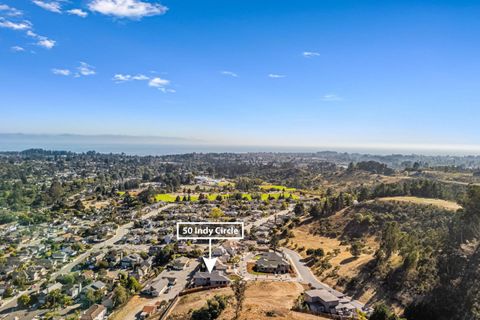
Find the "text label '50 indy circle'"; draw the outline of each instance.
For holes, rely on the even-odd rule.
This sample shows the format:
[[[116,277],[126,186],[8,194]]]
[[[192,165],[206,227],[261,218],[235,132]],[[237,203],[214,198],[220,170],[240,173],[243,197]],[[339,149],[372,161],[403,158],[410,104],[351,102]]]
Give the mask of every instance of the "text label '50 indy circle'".
[[[189,239],[193,240],[204,239],[231,240],[238,239],[243,239],[244,235],[244,222],[177,222],[177,239],[180,240],[184,239],[185,240]]]

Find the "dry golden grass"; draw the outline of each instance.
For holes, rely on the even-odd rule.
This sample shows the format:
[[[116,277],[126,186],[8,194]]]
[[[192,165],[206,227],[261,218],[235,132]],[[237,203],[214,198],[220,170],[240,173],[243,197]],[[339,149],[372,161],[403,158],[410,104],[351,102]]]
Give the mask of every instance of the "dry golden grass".
[[[233,293],[230,288],[220,288],[211,290],[193,293],[180,297],[179,301],[173,310],[171,314],[173,316],[186,315],[192,310],[198,309],[204,306],[207,300],[212,298],[216,295],[232,295]]]
[[[243,306],[240,319],[245,320],[255,319],[262,320],[267,320],[272,318],[272,316],[267,316],[267,312],[271,312],[275,315],[275,319],[282,320],[292,319],[297,320],[324,319],[320,317],[316,317],[309,315],[290,311],[298,297],[304,290],[303,286],[295,282],[252,282],[247,285],[246,296]],[[223,312],[219,319],[224,320],[228,320],[232,319],[234,312],[233,304]]]
[[[337,283],[339,278],[352,278],[358,275],[362,268],[374,258],[374,253],[378,247],[378,245],[373,237],[365,239],[365,251],[357,258],[353,257],[349,250],[349,246],[341,243],[338,239],[331,238],[315,235],[310,232],[315,224],[303,225],[293,230],[294,237],[290,239],[289,247],[298,251],[299,248],[303,247],[306,249],[298,253],[306,257],[306,250],[310,248],[313,249],[322,248],[326,254],[330,252],[333,253],[336,249],[340,251],[337,255],[332,257],[329,261],[333,267],[323,272],[319,277],[319,280],[338,289],[344,289]],[[336,273],[339,277],[332,277],[326,276],[337,267],[338,269]],[[361,296],[359,300],[366,302],[371,297],[367,296]]]
[[[113,320],[131,319],[135,317],[135,315],[144,307],[142,307],[148,300],[137,295],[134,295],[127,303],[127,304],[111,316],[110,319]]]
[[[387,197],[379,198],[376,200],[385,201],[392,201],[407,202],[417,204],[427,205],[431,205],[443,208],[449,210],[455,211],[462,208],[460,205],[455,202],[438,199],[422,198],[418,197],[406,196],[400,196],[396,197]]]
[[[255,319],[258,320],[267,320],[273,318],[268,316],[266,312],[273,312],[276,320],[304,320],[325,319],[325,318],[294,312],[290,310],[294,304],[297,298],[304,290],[303,286],[295,282],[249,282],[246,290],[245,297],[240,319],[245,320]],[[231,289],[227,288],[218,289],[194,293],[181,297],[178,303],[170,315],[174,319],[189,319],[188,314],[191,310],[200,308],[206,304],[206,300],[211,298],[216,294],[233,295]],[[229,320],[233,318],[234,312],[235,302],[234,297],[218,319],[223,320]]]
[[[106,207],[110,204],[110,202],[109,200],[105,200],[101,201],[94,200],[92,201],[84,201],[83,203],[86,208],[92,208],[100,209]]]

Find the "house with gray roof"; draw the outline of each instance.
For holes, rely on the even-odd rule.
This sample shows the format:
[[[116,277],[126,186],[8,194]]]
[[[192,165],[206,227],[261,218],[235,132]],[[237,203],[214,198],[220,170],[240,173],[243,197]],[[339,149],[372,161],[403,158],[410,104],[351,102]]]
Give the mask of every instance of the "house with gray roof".
[[[193,282],[195,287],[203,286],[214,287],[221,287],[228,286],[230,283],[230,279],[221,272],[217,271],[214,271],[210,273],[208,272],[198,272],[195,274],[193,278]]]
[[[261,254],[261,258],[257,260],[255,264],[255,268],[257,272],[273,273],[278,274],[288,273],[290,270],[290,264],[281,253],[275,252],[265,252]]]

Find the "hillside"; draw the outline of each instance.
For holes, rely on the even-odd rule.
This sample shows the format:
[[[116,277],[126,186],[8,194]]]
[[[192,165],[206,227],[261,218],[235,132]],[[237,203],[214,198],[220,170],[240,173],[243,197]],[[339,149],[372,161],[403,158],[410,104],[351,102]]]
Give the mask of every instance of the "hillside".
[[[320,280],[352,295],[363,302],[371,303],[386,300],[400,311],[405,307],[419,294],[426,293],[435,283],[434,264],[437,258],[435,250],[441,243],[438,238],[442,232],[446,232],[447,226],[459,207],[456,203],[435,199],[427,199],[412,197],[392,197],[368,201],[343,209],[330,216],[321,218],[304,217],[292,229],[291,237],[287,240],[287,246],[300,252]],[[395,224],[397,246],[380,265],[378,257],[385,240],[385,227],[391,224]],[[406,272],[405,258],[415,251],[415,268],[408,267]]]

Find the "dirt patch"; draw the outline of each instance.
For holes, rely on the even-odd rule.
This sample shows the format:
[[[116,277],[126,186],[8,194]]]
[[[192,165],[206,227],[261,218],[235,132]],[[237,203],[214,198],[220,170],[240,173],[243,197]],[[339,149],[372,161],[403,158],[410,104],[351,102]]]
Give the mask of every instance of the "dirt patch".
[[[100,201],[94,200],[90,200],[92,201],[83,201],[83,205],[87,208],[94,208],[99,209],[107,207],[111,204],[111,201],[109,200],[104,200]]]

